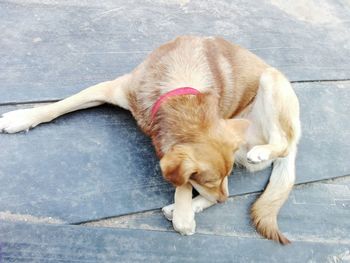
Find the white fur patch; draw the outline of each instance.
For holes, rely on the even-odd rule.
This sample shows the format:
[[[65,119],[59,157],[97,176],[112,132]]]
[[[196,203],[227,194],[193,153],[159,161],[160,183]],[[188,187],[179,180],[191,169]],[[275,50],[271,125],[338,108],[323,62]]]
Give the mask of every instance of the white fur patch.
[[[172,220],[174,229],[182,235],[192,235],[195,233],[196,223],[194,219],[194,212],[192,211],[187,211],[184,213],[182,212],[180,213],[175,210],[173,212],[173,218]]]
[[[264,146],[254,146],[247,154],[247,158],[248,162],[253,163],[258,163],[269,160],[271,155],[271,150]]]
[[[172,221],[173,217],[173,212],[175,207],[174,204],[170,204],[172,205],[168,205],[162,208],[162,211],[167,220]]]
[[[194,212],[197,213],[201,212],[205,209],[215,204],[217,203],[215,203],[210,201],[200,195],[198,196],[192,200],[192,207]]]
[[[0,118],[0,132],[7,133],[14,133],[27,130],[33,127],[34,127],[40,123],[40,114],[35,107],[32,109],[22,109],[9,112],[2,115],[2,118]]]
[[[208,200],[202,196],[200,195],[199,195],[193,199],[192,200],[192,208],[194,213],[199,213],[206,209],[207,208],[215,204],[217,204]],[[173,203],[162,208],[162,211],[167,220],[172,221],[173,219],[173,212],[175,207]]]
[[[123,108],[127,110],[129,110],[129,104],[127,98],[126,98],[124,89],[121,88],[121,87],[117,87],[114,89],[113,98],[113,102],[118,105],[118,106]]]

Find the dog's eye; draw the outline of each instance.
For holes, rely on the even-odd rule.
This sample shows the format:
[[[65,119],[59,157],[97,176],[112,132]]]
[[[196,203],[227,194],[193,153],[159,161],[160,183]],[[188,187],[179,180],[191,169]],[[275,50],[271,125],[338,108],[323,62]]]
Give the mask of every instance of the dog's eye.
[[[191,179],[195,179],[195,178],[198,174],[198,172],[195,172],[191,173],[190,177]]]

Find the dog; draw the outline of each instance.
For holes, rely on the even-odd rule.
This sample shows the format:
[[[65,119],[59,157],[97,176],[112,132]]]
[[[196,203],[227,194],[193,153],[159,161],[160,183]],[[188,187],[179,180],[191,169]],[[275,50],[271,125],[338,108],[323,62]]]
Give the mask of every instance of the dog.
[[[248,50],[218,37],[181,36],[161,46],[154,51],[138,66],[130,73],[113,80],[100,83],[58,102],[34,108],[17,110],[3,114],[0,120],[0,130],[5,133],[14,133],[30,129],[41,123],[49,122],[65,113],[109,103],[130,110],[143,132],[150,136],[160,162],[163,177],[175,186],[174,204],[163,208],[164,215],[172,221],[174,229],[184,235],[192,235],[195,231],[195,213],[213,205],[218,202],[224,202],[228,197],[228,176],[231,175],[234,163],[244,166],[250,171],[257,171],[265,168],[273,163],[273,170],[267,187],[251,208],[251,219],[257,230],[264,237],[285,244],[291,242],[278,229],[277,218],[279,210],[288,197],[295,180],[295,160],[298,142],[301,134],[298,99],[286,77],[276,69],[270,66]],[[200,194],[192,200],[192,191],[194,187]]]

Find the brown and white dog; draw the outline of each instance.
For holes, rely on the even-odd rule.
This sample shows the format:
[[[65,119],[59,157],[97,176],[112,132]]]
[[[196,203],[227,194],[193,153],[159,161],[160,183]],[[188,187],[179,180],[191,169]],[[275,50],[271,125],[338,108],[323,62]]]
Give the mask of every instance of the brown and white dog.
[[[277,214],[291,191],[295,178],[295,159],[300,132],[299,107],[297,98],[288,80],[278,71],[244,48],[230,43],[221,38],[212,37],[206,38],[190,36],[183,36],[163,45],[150,54],[145,61],[130,73],[111,81],[107,81],[88,88],[64,100],[44,106],[5,113],[0,120],[0,131],[8,133],[14,133],[34,127],[41,123],[48,122],[66,113],[107,103],[114,104],[131,111],[141,129],[151,137],[157,153],[164,178],[169,181],[176,187],[174,204],[163,208],[164,215],[173,222],[174,229],[185,235],[193,234],[195,230],[194,214],[216,203],[225,201],[228,196],[228,177],[231,173],[234,162],[244,166],[250,171],[257,171],[273,164],[273,170],[267,187],[260,197],[253,205],[251,211],[251,218],[259,233],[265,237],[285,244],[290,242],[278,229]],[[192,186],[201,194],[192,200]]]

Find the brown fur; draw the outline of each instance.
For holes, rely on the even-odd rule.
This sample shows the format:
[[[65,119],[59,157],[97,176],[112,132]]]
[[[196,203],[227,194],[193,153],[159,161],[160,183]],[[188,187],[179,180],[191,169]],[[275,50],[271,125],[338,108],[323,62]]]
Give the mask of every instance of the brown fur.
[[[248,126],[242,123],[232,128],[228,125],[223,125],[221,120],[234,117],[250,111],[250,107],[257,94],[261,75],[269,66],[259,58],[248,51],[221,38],[207,39],[184,36],[164,45],[157,50],[142,64],[133,72],[135,81],[132,86],[138,87],[128,92],[128,96],[131,110],[143,131],[150,135],[160,160],[164,178],[177,186],[182,185],[191,180],[201,185],[207,192],[217,196],[218,201],[225,199],[221,185],[224,177],[229,176],[234,160],[228,157],[232,155],[244,141],[243,135]],[[161,107],[155,120],[150,120],[150,108],[159,96],[163,83],[171,82],[173,64],[182,59],[190,64],[192,57],[195,62],[207,64],[207,82],[212,84],[207,88],[208,92],[197,96],[189,95],[171,98]],[[274,208],[274,200],[265,200],[269,193],[264,194],[252,208],[252,219],[259,232],[264,236],[284,244],[289,242],[278,230],[276,216],[281,205],[288,196],[288,190],[279,200]],[[270,145],[274,158],[283,157],[289,153],[289,146],[298,139],[290,120],[289,108],[284,109],[284,103],[295,103],[298,110],[297,101],[285,101],[279,101],[280,95],[276,94],[280,109],[279,124],[285,133],[286,141],[284,145]],[[284,77],[277,71],[272,70],[270,75],[274,78]],[[262,216],[271,212],[271,216]],[[193,67],[193,71],[201,71]]]
[[[217,96],[220,117],[225,118],[230,118],[235,116],[240,112],[245,109],[255,96],[258,88],[259,80],[261,74],[268,66],[259,58],[248,51],[221,38],[207,39],[185,36],[176,39],[162,46],[156,50],[138,67],[133,72],[133,81],[129,85],[135,88],[129,89],[127,95],[130,102],[130,108],[141,128],[150,135],[152,127],[150,117],[150,108],[158,98],[163,82],[169,81],[170,75],[168,63],[172,60],[167,58],[172,56],[173,53],[184,53],[187,48],[190,54],[195,53],[192,46],[201,46],[201,55],[205,63],[208,63],[208,69],[210,69],[209,80],[214,84],[209,87],[211,94]],[[226,62],[228,69],[225,69],[219,64],[218,57]],[[229,76],[220,72],[230,72]],[[233,80],[233,85],[227,85]],[[148,102],[146,106],[144,100]]]
[[[288,196],[292,188],[292,184],[289,189],[282,194],[276,196],[274,193],[267,192],[262,194],[258,200],[254,203],[251,209],[251,219],[257,230],[262,236],[280,243],[284,245],[291,243],[279,230],[277,222],[277,215],[279,211],[281,202],[284,203]]]
[[[187,183],[190,178],[197,181],[205,187],[206,182],[210,182],[207,188],[211,191],[217,191],[218,195],[222,197],[220,188],[211,186],[217,181],[222,181],[224,177],[229,175],[234,161],[232,157],[232,153],[237,150],[240,144],[244,141],[243,136],[249,124],[246,120],[220,120],[216,107],[217,103],[215,98],[206,94],[201,94],[197,96],[182,96],[171,98],[161,109],[156,120],[153,141],[162,145],[167,144],[170,149],[165,155],[159,150],[159,155],[162,156],[161,162],[161,166],[165,179],[177,186]]]

